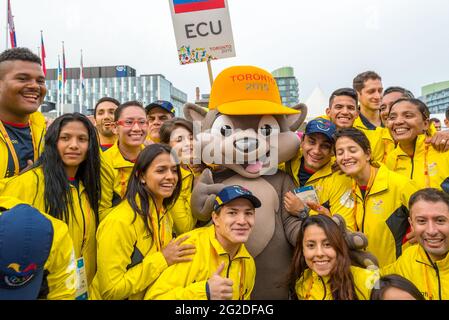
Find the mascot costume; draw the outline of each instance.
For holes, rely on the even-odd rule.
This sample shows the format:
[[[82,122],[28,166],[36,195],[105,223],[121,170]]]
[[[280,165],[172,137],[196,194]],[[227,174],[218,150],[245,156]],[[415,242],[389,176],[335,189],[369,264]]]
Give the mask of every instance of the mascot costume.
[[[262,207],[256,210],[256,223],[246,246],[256,263],[256,282],[251,298],[256,300],[289,299],[289,289],[285,282],[301,222],[299,218],[289,215],[283,205],[283,198],[285,193],[294,189],[295,185],[291,177],[278,169],[278,165],[291,159],[297,154],[300,146],[300,140],[295,132],[305,120],[308,108],[303,104],[289,108],[282,105],[278,88],[275,80],[271,74],[264,70],[253,66],[238,66],[226,69],[216,79],[212,88],[208,112],[199,106],[187,103],[184,107],[184,115],[195,124],[195,154],[201,153],[201,159],[206,163],[214,165],[222,170],[205,170],[193,190],[191,201],[192,214],[200,221],[210,221],[215,195],[226,185],[240,185],[248,189],[262,201]],[[361,237],[360,241],[353,241],[353,247],[362,247],[366,245],[366,240]]]

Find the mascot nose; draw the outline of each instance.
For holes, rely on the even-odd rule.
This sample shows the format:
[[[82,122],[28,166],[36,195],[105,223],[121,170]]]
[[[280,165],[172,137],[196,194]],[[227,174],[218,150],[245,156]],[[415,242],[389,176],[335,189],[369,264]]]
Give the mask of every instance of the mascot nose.
[[[234,147],[240,151],[245,153],[252,152],[258,149],[259,145],[259,141],[257,139],[251,138],[244,138],[234,142]]]

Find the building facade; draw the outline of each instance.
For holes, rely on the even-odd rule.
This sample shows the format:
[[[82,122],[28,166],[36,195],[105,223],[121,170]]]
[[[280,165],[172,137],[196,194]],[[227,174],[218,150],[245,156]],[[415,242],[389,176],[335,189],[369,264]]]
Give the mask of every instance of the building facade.
[[[449,81],[444,82],[436,83],[422,87],[422,99],[427,105],[431,114],[439,114],[444,113],[449,107]]]
[[[296,106],[299,102],[299,85],[297,80],[294,74],[294,69],[291,67],[283,67],[272,72],[278,85],[283,105],[291,107]]]
[[[106,96],[114,98],[123,103],[127,101],[136,100],[141,102],[145,105],[157,100],[166,100],[172,102],[176,110],[176,116],[183,116],[182,108],[187,101],[187,94],[173,86],[174,85],[161,74],[153,74],[136,76],[136,70],[128,66],[112,66],[110,67],[96,67],[84,68],[84,86],[82,89],[80,78],[80,68],[68,68],[62,103],[64,107],[64,112],[80,112],[86,114],[91,114],[97,101],[101,98]],[[57,69],[48,69],[46,83],[48,90],[46,101],[49,106],[58,103],[58,95],[61,91],[59,88]]]

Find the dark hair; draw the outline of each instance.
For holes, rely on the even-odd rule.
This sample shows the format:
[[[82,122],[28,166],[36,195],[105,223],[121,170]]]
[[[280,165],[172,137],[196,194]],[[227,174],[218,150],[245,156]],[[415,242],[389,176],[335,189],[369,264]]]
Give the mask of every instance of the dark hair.
[[[425,201],[434,203],[441,202],[445,203],[449,210],[449,195],[446,193],[440,190],[433,188],[426,188],[418,191],[411,196],[409,200],[409,210],[411,211],[412,206],[418,202],[419,201]]]
[[[376,72],[372,71],[366,71],[356,76],[353,81],[353,89],[357,91],[357,92],[361,92],[365,86],[365,82],[368,80],[378,80],[382,81],[382,79]]]
[[[431,122],[432,124],[432,122],[436,123],[440,123],[441,121],[437,118],[432,118],[428,120]]]
[[[104,97],[97,101],[97,102],[94,109],[94,117],[96,118],[98,106],[104,102],[110,102],[117,106],[118,107],[120,106],[120,102],[117,100],[113,98],[109,97]]]
[[[390,274],[392,275],[387,275],[382,277],[377,280],[371,292],[370,300],[384,300],[384,295],[386,291],[390,288],[396,288],[404,291],[408,293],[412,296],[417,300],[426,300],[422,294],[416,286],[412,282],[405,278],[399,275],[395,274]]]
[[[342,96],[347,96],[351,98],[355,101],[356,107],[358,104],[358,97],[357,93],[354,89],[348,88],[342,88],[335,90],[331,95],[331,96],[329,100],[329,108],[331,107],[335,98],[335,97]]]
[[[345,129],[340,129],[334,134],[334,138],[335,144],[339,138],[347,137],[357,143],[363,150],[366,154],[371,154],[372,152],[371,146],[369,140],[364,132],[358,129],[354,128],[343,128]],[[336,151],[335,149],[334,152]]]
[[[3,51],[0,55],[0,63],[2,63],[6,61],[17,61],[17,60],[30,62],[39,64],[40,65],[42,64],[41,59],[35,54],[30,50],[27,48],[13,48]]]
[[[391,86],[393,87],[389,87],[385,90],[383,96],[387,95],[391,93],[397,92],[402,94],[402,98],[407,98],[411,99],[415,98],[412,92],[404,88],[397,86]]]
[[[163,143],[168,144],[170,143],[171,133],[178,127],[182,127],[189,131],[189,132],[193,134],[193,126],[192,122],[189,121],[182,118],[177,117],[169,120],[165,122],[164,123],[160,129],[160,142]]]
[[[162,144],[153,144],[148,146],[139,154],[129,180],[125,196],[135,214],[133,222],[137,219],[137,215],[141,216],[147,229],[152,236],[153,231],[148,221],[151,216],[150,207],[150,200],[155,204],[154,195],[147,189],[145,185],[141,183],[141,179],[149,167],[156,157],[164,153],[171,154],[175,159],[177,166],[178,182],[172,196],[163,200],[163,204],[166,210],[169,210],[177,200],[179,196],[181,188],[182,180],[179,164],[172,150],[169,146]],[[138,195],[140,206],[136,199]]]
[[[130,101],[123,104],[122,104],[115,110],[114,115],[114,121],[118,121],[123,111],[129,107],[138,107],[142,109],[146,116],[146,112],[142,104],[138,101]]]
[[[76,121],[82,122],[88,132],[89,137],[88,148],[85,160],[80,164],[75,177],[82,182],[86,192],[90,206],[94,213],[98,225],[99,221],[98,216],[99,206],[99,202],[101,194],[100,171],[100,161],[99,146],[95,128],[91,122],[85,115],[78,113],[65,114],[55,120],[49,127],[45,137],[45,149],[33,168],[41,166],[43,171],[45,187],[44,193],[45,207],[46,212],[52,216],[68,223],[71,209],[73,213],[73,201],[70,184],[64,168],[64,164],[59,154],[57,146],[61,130],[66,124]]]
[[[417,107],[423,117],[423,120],[429,120],[430,116],[430,112],[426,104],[420,100],[418,99],[414,99],[402,98],[393,103],[390,109],[390,114],[392,111],[393,107],[402,102],[408,102]]]
[[[449,122],[449,106],[445,112],[445,116],[446,120],[448,120]]]
[[[296,245],[291,265],[289,271],[289,284],[291,289],[294,289],[296,282],[301,279],[308,267],[305,260],[303,250],[303,243],[305,231],[309,226],[316,225],[324,231],[329,242],[332,247],[336,252],[336,265],[331,273],[329,282],[334,300],[358,300],[355,288],[354,279],[350,269],[351,261],[348,247],[342,232],[336,223],[330,217],[320,214],[307,217],[302,224],[299,231]]]

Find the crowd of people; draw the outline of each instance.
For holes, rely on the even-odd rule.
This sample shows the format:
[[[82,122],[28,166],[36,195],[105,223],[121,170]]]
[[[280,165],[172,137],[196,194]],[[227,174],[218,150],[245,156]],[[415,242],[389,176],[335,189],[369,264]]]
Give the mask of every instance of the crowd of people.
[[[38,110],[47,93],[40,58],[26,48],[14,48],[0,53],[0,299],[154,300],[159,299],[186,300],[250,300],[255,286],[256,273],[263,273],[245,245],[258,222],[256,210],[264,206],[264,199],[256,197],[245,185],[223,185],[209,196],[212,213],[210,221],[201,221],[191,210],[192,192],[206,169],[216,173],[226,170],[221,164],[198,161],[194,153],[195,135],[193,122],[176,116],[171,102],[159,100],[145,106],[139,101],[121,102],[106,96],[96,103],[92,120],[80,113],[65,114],[50,123]],[[278,165],[296,187],[313,187],[318,200],[303,201],[292,188],[279,199],[289,216],[298,222],[296,242],[290,249],[293,253],[291,262],[280,271],[291,300],[384,300],[388,299],[449,300],[449,131],[441,131],[441,123],[430,117],[429,108],[408,90],[400,87],[383,88],[381,77],[371,70],[355,76],[352,88],[341,88],[333,91],[322,116],[308,122],[301,136],[300,146],[293,158]],[[225,122],[220,132],[225,136],[230,128]],[[449,125],[449,108],[444,122]]]

